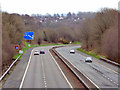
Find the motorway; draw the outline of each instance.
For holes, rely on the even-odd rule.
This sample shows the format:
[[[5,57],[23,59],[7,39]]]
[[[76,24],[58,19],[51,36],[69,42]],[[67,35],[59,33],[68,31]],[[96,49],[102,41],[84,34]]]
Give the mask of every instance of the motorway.
[[[4,88],[72,88],[71,82],[68,80],[58,65],[49,51],[53,46],[46,46],[44,47],[39,47],[29,50],[24,54],[22,58],[18,64],[15,68],[13,72],[8,78],[3,87]],[[70,50],[73,49],[79,48],[81,46],[66,46],[68,47],[64,47],[56,48],[56,51],[59,53],[70,62],[92,82],[96,87],[101,88],[118,88],[118,76],[119,72],[118,67],[115,66],[94,58],[92,63],[88,63],[84,62],[86,55],[80,54],[77,50],[75,54],[70,54]],[[36,50],[36,49],[40,51],[40,50],[44,50],[46,54],[34,55],[34,50]]]
[[[18,64],[15,68],[11,75],[9,76],[7,80],[3,86],[3,90],[7,88],[72,88],[72,86],[57,63],[56,62],[55,60],[49,51],[52,47],[53,46],[47,46],[43,47],[39,47],[35,48],[30,51],[30,50],[27,51]],[[45,54],[34,55],[34,50],[39,50],[37,51],[44,50],[45,52]]]
[[[50,53],[49,50],[52,47],[38,47],[40,48],[36,48],[33,50],[32,51],[30,58],[29,65],[28,64],[28,69],[26,69],[26,71],[24,75],[22,80],[24,81],[22,82],[21,83],[20,88],[70,88],[70,86],[71,88],[70,83],[68,83],[66,79],[63,74],[62,74],[60,69],[58,67],[56,63]],[[45,54],[35,55],[34,56],[34,50],[37,50],[36,49],[40,51],[41,50],[45,50]]]
[[[99,88],[118,88],[118,76],[119,72],[118,71],[118,67],[114,66],[103,61],[97,59],[93,59],[93,61],[94,62],[90,63],[85,62],[85,58],[86,56],[79,54],[81,53],[70,54],[70,50],[73,49],[79,48],[81,46],[76,46],[72,47],[74,46],[71,47],[70,46],[66,47],[56,48],[56,51],[59,53],[66,59],[70,62],[81,72],[95,85]]]

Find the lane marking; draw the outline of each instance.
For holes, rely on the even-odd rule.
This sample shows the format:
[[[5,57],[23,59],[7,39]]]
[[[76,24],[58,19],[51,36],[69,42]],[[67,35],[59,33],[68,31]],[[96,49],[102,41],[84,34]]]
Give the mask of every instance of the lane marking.
[[[27,73],[31,60],[32,55],[33,51],[35,48],[31,51],[31,52],[29,60],[25,71],[20,85],[19,88],[19,90],[21,90],[22,87]]]
[[[118,74],[120,72],[117,72],[101,64],[100,65],[102,66]],[[112,80],[111,79],[106,77],[107,76],[102,75],[105,77],[107,78],[105,79],[107,79],[112,82],[114,81]],[[78,68],[71,63],[71,64],[79,70]],[[80,53],[76,52],[77,53],[81,55]],[[119,85],[117,83],[114,84]],[[97,63],[99,62],[94,62]],[[83,56],[84,56],[84,55],[83,54]],[[69,62],[70,62],[70,61],[69,60]]]
[[[94,63],[98,63],[100,65],[114,72],[114,73],[118,74],[118,72],[117,72],[112,69],[111,69],[100,63],[100,64],[97,62]]]
[[[117,72],[101,64],[101,66],[102,66],[118,74],[120,72]],[[105,77],[106,77],[106,79],[107,79],[112,82],[113,82],[110,78],[107,78],[106,76],[102,75]],[[73,66],[79,70],[78,68],[71,63]],[[116,85],[118,85],[118,84],[114,82]],[[81,54],[77,52],[77,53],[81,55]],[[89,78],[88,79],[91,81]],[[96,63],[98,63],[97,61]],[[83,54],[83,56],[84,56],[84,55]],[[70,62],[70,61],[69,60],[69,62]]]
[[[98,88],[101,89],[98,87],[99,86],[95,84],[88,76],[84,74],[85,77]],[[80,71],[78,67],[75,66],[69,61],[78,71]],[[82,74],[83,74],[83,73],[82,72]]]
[[[100,73],[103,77],[107,79],[111,82],[115,84],[117,84],[113,82],[113,80],[103,74]]]
[[[115,84],[118,85],[116,82],[112,82],[114,81],[109,78],[106,77],[108,76],[102,75],[104,77]],[[118,74],[119,73],[115,71],[101,64],[101,66],[102,66]],[[96,62],[94,63],[98,63],[98,64],[100,63]],[[75,67],[77,68],[76,65]],[[79,54],[79,53],[78,52],[78,54]],[[80,55],[81,55],[81,54],[80,53]]]
[[[42,69],[43,73],[44,83],[45,88],[47,88],[47,85],[45,77],[44,65],[43,62],[42,57],[41,57]]]
[[[62,70],[58,64],[55,59],[49,51],[49,48],[48,51],[54,61],[62,74],[65,79],[70,87],[70,88],[74,88],[72,86],[65,75]]]
[[[110,81],[118,86],[119,85],[115,82],[113,82],[113,80],[109,78],[107,78],[107,77],[103,75],[103,77],[105,77]]]
[[[93,86],[94,85],[100,90],[100,87],[99,89],[98,85],[95,84],[92,80],[87,77],[87,75],[83,74],[92,84],[93,82]],[[61,56],[63,57],[72,65],[79,71],[80,71],[79,68],[78,68],[69,61],[62,55]]]
[[[96,63],[112,71],[113,71],[113,72],[118,74],[120,72],[114,71],[116,70],[111,69],[100,63],[96,62],[94,63]],[[77,53],[81,55],[80,53],[76,52]],[[83,56],[84,56],[84,55],[83,54]],[[97,60],[96,59],[96,61],[97,61]]]

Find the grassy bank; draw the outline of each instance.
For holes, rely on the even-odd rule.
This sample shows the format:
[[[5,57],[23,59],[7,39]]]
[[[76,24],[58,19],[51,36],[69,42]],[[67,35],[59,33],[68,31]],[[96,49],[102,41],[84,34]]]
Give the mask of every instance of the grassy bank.
[[[30,44],[25,42],[24,44],[26,46],[21,50],[23,50],[23,54],[21,54],[21,57],[19,59],[23,56],[27,49],[34,47],[47,46],[60,45],[69,45],[76,44],[80,44],[82,43],[75,41],[77,42],[75,42],[71,44],[51,44],[39,45],[33,45],[31,44],[30,48],[28,45]],[[19,53],[15,55],[14,54],[13,59],[17,59],[17,58],[20,54]]]
[[[81,44],[81,42],[76,41],[71,44]]]
[[[95,53],[90,51],[86,51],[82,49],[78,48],[77,50],[82,52],[86,54],[96,58],[99,59],[100,59],[100,56]]]
[[[24,43],[25,47],[21,50],[23,50],[23,54],[21,54],[21,57],[19,59],[23,56],[26,50],[30,48],[35,47],[34,45],[31,45],[29,48],[28,44],[30,43]],[[17,59],[17,58],[20,54],[19,53],[15,55],[14,54],[13,59]]]
[[[52,44],[40,45],[32,45],[32,43],[30,47],[29,46],[28,47],[29,43],[24,43],[25,47],[21,50],[23,50],[23,54],[21,54],[21,57],[19,59],[23,56],[27,49],[28,50],[30,48],[34,47],[46,46],[59,45],[66,45],[64,44]],[[20,54],[19,53],[15,55],[14,54],[13,59],[17,59],[17,58]],[[67,45],[68,45],[68,44],[67,43]]]

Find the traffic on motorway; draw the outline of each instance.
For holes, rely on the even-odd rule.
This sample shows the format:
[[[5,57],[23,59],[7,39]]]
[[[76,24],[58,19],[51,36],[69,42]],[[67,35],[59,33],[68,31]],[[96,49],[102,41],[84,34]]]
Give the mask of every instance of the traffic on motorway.
[[[56,51],[59,53],[67,60],[78,70],[84,74],[96,87],[101,88],[118,88],[119,83],[118,78],[118,72],[119,74],[118,69],[119,67],[113,65],[100,60],[94,58],[94,59],[88,55],[81,53],[79,53],[76,49],[81,47],[79,46],[72,46],[70,47],[66,47],[56,48]],[[93,63],[88,63],[91,62]],[[68,52],[69,51],[71,52]]]
[[[35,50],[34,53],[34,55],[45,54],[45,51],[43,50],[37,51],[39,50]]]
[[[19,71],[13,71],[14,74],[11,74],[5,83],[3,87],[6,88],[13,86],[11,85],[13,84],[9,82],[12,81],[13,83],[16,82],[15,78],[19,78],[19,84],[16,83],[14,87],[21,88],[60,88],[73,88],[72,84],[70,84],[74,82],[70,82],[66,75],[64,73],[61,68],[57,63],[56,60],[49,51],[53,46],[49,47],[40,47],[34,48],[31,52],[29,59],[26,64],[26,65],[19,63],[18,67],[16,67],[16,70],[19,70],[20,73],[24,73],[22,74],[21,75],[21,79],[16,73]],[[92,83],[96,88],[118,88],[118,76],[117,67],[99,60],[93,58],[89,56],[85,56],[76,51],[76,47],[77,48],[81,46],[69,46],[65,47],[61,47],[54,49],[69,62],[71,63],[71,65],[84,75],[84,77],[88,79],[88,81]],[[20,67],[21,64],[25,67],[25,70],[21,72]],[[40,54],[44,54],[45,55],[40,55]],[[21,62],[23,61],[19,61]],[[24,60],[24,57],[23,58]]]

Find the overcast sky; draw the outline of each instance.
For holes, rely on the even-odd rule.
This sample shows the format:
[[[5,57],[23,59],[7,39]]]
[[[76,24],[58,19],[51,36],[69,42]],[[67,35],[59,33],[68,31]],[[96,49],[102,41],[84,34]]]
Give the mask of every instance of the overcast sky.
[[[27,14],[31,15],[32,14],[43,14],[41,15],[48,13],[52,14],[57,13],[61,14],[62,13],[74,12],[76,13],[80,11],[85,12],[91,11],[95,12],[100,10],[102,8],[106,7],[111,8],[118,9],[118,1],[120,1],[120,0],[2,0],[1,3],[1,7],[2,11],[5,11],[11,13]]]

